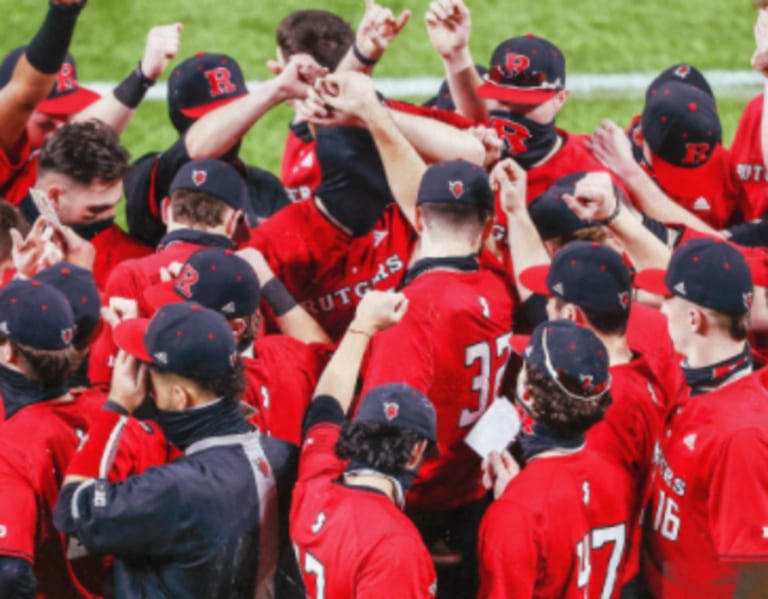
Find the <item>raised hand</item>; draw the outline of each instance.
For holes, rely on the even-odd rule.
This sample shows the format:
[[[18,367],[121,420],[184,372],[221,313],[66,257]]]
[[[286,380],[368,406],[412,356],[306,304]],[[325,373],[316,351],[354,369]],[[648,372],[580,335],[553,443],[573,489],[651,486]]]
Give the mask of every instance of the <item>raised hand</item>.
[[[411,17],[411,12],[405,9],[397,18],[390,8],[383,7],[372,0],[365,0],[366,11],[357,31],[355,44],[363,56],[373,61],[379,60],[391,43],[401,32]]]
[[[402,319],[408,307],[408,299],[404,294],[391,292],[377,291],[373,290],[365,294],[357,307],[355,316],[349,328],[371,335],[384,330],[394,325]]]
[[[425,16],[425,20],[429,37],[433,46],[443,59],[450,59],[468,48],[471,27],[470,12],[462,0],[432,0]]]
[[[499,194],[500,205],[504,212],[509,214],[527,209],[527,172],[510,157],[498,163],[490,174],[490,181],[491,187],[495,193]]]
[[[147,78],[153,80],[159,79],[170,62],[178,53],[180,41],[180,36],[184,26],[180,22],[168,25],[156,26],[150,29],[148,33],[143,57],[140,66],[142,74]]]

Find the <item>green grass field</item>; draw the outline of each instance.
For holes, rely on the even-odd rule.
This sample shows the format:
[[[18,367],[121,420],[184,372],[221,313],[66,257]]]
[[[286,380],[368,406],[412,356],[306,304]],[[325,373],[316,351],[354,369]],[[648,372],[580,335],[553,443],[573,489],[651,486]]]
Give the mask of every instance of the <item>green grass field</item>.
[[[654,72],[677,62],[688,61],[702,69],[747,70],[753,46],[752,25],[755,15],[749,0],[678,0],[672,5],[661,0],[647,0],[641,3],[617,0],[511,2],[499,0],[467,0],[472,13],[473,29],[471,44],[476,62],[486,62],[496,44],[505,38],[532,31],[557,43],[567,56],[569,73]],[[264,61],[274,55],[274,31],[281,19],[293,9],[320,8],[335,11],[356,26],[363,13],[363,0],[322,0],[312,3],[289,0],[271,4],[241,0],[130,0],[90,0],[79,24],[73,45],[81,80],[119,80],[134,66],[142,52],[146,32],[152,25],[179,21],[184,23],[181,59],[199,50],[226,52],[238,58],[249,80],[269,77]],[[422,18],[429,3],[395,1],[390,5],[398,11],[409,7],[414,14],[410,23],[376,70],[382,76],[441,75],[441,63],[429,44]],[[570,99],[562,113],[558,124],[573,131],[588,132],[605,116],[624,123],[643,106],[641,97],[618,99]],[[134,157],[166,146],[176,137],[160,101],[144,103],[123,138]],[[278,108],[256,125],[243,146],[243,156],[251,163],[276,170],[290,112]],[[40,23],[46,4],[43,0],[0,0],[6,24],[3,44],[7,49],[27,41]],[[718,102],[725,132],[724,139],[729,142],[751,89],[736,97],[721,97]]]

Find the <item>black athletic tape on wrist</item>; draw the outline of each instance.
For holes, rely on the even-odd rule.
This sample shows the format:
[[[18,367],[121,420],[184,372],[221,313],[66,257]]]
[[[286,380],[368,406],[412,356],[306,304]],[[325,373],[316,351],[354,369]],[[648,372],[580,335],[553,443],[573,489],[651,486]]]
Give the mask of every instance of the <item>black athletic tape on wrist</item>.
[[[79,5],[55,5],[51,3],[47,14],[40,28],[28,45],[25,52],[27,61],[37,70],[45,74],[54,74],[58,72],[66,56],[78,16],[85,3],[85,0]]]
[[[141,62],[139,61],[136,67],[113,91],[115,98],[122,104],[131,109],[135,109],[140,104],[149,88],[155,84],[155,81],[144,76],[141,70]]]
[[[352,48],[353,54],[357,61],[366,66],[371,66],[375,65],[378,61],[378,59],[372,59],[363,55],[356,43],[353,43]]]
[[[626,197],[622,190],[613,182],[613,187],[614,195],[616,199],[616,205],[611,215],[607,218],[601,221],[597,223],[603,226],[608,226],[613,223],[619,214],[621,210],[622,203],[626,198]]]
[[[297,302],[284,285],[279,279],[273,277],[261,290],[262,296],[273,310],[278,317],[285,314],[297,305]]]

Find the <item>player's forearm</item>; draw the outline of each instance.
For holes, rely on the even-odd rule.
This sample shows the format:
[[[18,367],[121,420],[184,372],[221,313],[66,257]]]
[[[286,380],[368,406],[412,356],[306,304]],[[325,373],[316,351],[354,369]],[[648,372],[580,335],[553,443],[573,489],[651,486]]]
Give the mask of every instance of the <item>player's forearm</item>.
[[[485,158],[485,150],[481,141],[470,133],[437,120],[395,110],[391,110],[390,114],[399,129],[425,162],[431,163],[443,160],[463,159],[478,164],[482,165]]]
[[[319,379],[313,396],[329,395],[337,399],[345,414],[351,405],[354,395],[362,360],[373,333],[363,328],[356,328],[360,325],[353,321],[338,346],[334,354]]]
[[[626,184],[635,205],[643,212],[656,220],[666,223],[684,224],[700,231],[714,235],[720,234],[690,212],[675,202],[660,189],[646,172],[636,163],[625,172],[619,174]]]
[[[527,300],[533,293],[522,285],[519,279],[520,273],[533,266],[549,264],[550,260],[542,241],[526,209],[513,213],[507,213],[508,222],[507,227],[507,237],[514,270],[515,282],[522,301]]]
[[[637,217],[624,206],[611,224],[610,229],[620,241],[635,267],[639,270],[650,268],[659,268],[666,269],[668,264],[671,253],[668,247],[657,237],[643,225]]]
[[[411,223],[415,223],[415,211],[418,188],[427,165],[396,123],[393,116],[397,111],[391,112],[377,104],[372,110],[367,120],[367,124],[375,143],[383,164],[388,185],[393,195],[406,216]]]
[[[207,158],[219,158],[236,145],[254,124],[269,110],[289,98],[280,89],[277,81],[273,79],[265,82],[257,89],[207,114],[194,123],[186,133],[185,142],[187,152],[192,160]]]
[[[443,59],[446,76],[450,92],[458,114],[480,122],[486,121],[488,117],[488,111],[486,103],[476,95],[475,89],[482,84],[482,80],[478,74],[468,47],[454,56]]]
[[[271,271],[257,273],[262,284],[262,296],[274,313],[277,324],[282,333],[307,344],[311,343],[332,344],[331,340],[327,334],[314,317],[309,314],[304,307],[297,303],[293,297],[280,280],[276,278]]]

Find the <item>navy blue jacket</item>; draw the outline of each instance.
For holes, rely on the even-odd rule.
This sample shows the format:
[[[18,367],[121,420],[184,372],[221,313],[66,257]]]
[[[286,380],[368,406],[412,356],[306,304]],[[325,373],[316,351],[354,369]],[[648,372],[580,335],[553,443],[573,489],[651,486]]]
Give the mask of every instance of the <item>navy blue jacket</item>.
[[[114,484],[98,478],[66,486],[61,492],[54,517],[56,525],[62,532],[78,538],[89,552],[115,556],[114,587],[117,598],[230,599],[253,598],[256,586],[274,585],[289,506],[284,500],[295,476],[295,452],[290,444],[252,432],[206,438],[191,445],[182,457],[169,464],[149,469],[142,474]]]

